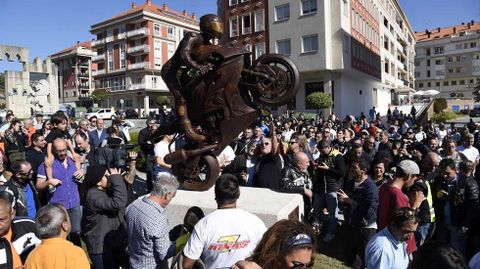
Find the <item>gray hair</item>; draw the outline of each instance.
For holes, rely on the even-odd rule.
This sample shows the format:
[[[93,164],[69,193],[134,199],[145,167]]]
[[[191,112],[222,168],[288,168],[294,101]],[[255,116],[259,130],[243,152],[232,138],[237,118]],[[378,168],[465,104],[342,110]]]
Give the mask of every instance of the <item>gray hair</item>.
[[[37,231],[37,236],[41,239],[47,239],[56,237],[60,235],[61,230],[61,226],[64,221],[68,220],[68,215],[65,209],[62,205],[58,204],[48,204],[40,208],[38,212],[35,220],[35,224]]]
[[[180,185],[176,177],[168,173],[159,173],[155,175],[155,179],[151,193],[152,195],[159,196],[163,196],[168,193],[173,193],[177,190]]]
[[[87,124],[88,126],[90,123],[87,119],[83,119],[81,120],[80,120],[79,124],[80,126],[83,122]],[[97,121],[98,123],[98,118]]]

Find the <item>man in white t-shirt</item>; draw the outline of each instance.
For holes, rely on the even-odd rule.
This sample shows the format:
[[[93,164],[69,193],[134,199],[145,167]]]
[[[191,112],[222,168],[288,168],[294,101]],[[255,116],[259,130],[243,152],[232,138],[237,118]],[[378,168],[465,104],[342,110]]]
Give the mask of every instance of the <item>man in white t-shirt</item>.
[[[464,139],[464,144],[458,147],[457,146],[457,151],[461,153],[463,155],[469,160],[473,162],[475,166],[479,163],[480,155],[478,149],[473,146],[475,141],[474,139],[474,135],[472,134],[467,134]]]
[[[156,143],[154,147],[155,161],[154,172],[155,174],[163,172],[169,173],[171,174],[172,173],[170,164],[165,163],[164,159],[166,155],[170,153],[175,151],[175,147],[174,142],[171,146],[170,143],[172,142],[174,136],[172,135],[164,135],[162,139],[157,143]],[[169,150],[169,146],[170,144],[170,149]]]
[[[230,174],[223,174],[217,181],[215,187],[215,198],[218,209],[201,219],[195,226],[192,234],[183,250],[183,269],[191,269],[195,261],[201,258],[208,269],[225,268],[231,268],[238,260],[243,260],[251,254],[262,237],[266,229],[265,224],[255,215],[240,209],[236,208],[236,202],[240,194],[238,179],[234,176]]]

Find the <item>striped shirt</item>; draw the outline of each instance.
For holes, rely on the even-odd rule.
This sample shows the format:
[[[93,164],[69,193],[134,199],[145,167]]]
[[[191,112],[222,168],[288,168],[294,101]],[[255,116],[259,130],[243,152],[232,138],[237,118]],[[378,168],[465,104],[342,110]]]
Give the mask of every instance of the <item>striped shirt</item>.
[[[144,269],[157,268],[167,268],[166,255],[171,244],[169,237],[168,220],[164,213],[165,209],[155,202],[146,196],[137,200],[127,207],[125,216],[127,221],[127,228],[129,236],[130,264],[132,268],[140,268]]]

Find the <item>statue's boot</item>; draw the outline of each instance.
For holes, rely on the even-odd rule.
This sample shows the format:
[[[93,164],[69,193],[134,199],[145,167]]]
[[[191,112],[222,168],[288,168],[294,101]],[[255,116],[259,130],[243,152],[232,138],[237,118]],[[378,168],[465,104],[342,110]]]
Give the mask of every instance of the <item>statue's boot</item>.
[[[185,101],[183,98],[179,100],[178,105],[177,113],[180,118],[179,119],[180,126],[183,130],[185,135],[187,138],[196,142],[201,142],[206,140],[206,136],[197,133],[193,128],[190,120],[188,119],[186,106]]]

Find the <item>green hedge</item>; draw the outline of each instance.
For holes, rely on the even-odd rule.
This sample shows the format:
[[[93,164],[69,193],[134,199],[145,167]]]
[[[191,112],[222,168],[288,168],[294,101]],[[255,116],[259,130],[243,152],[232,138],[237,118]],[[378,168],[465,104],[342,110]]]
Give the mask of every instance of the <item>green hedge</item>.
[[[438,113],[434,113],[434,114],[431,119],[434,123],[444,123],[450,120],[456,119],[457,115],[454,111],[450,110],[446,110]]]

